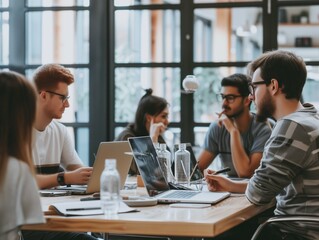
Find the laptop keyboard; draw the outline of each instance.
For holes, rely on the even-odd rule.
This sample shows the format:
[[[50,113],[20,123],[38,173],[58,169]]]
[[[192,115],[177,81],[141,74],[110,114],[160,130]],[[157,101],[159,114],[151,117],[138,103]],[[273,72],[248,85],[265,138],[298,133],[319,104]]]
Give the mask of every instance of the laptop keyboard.
[[[175,191],[171,193],[170,193],[165,196],[165,198],[179,198],[188,199],[198,194],[200,192],[194,191]]]

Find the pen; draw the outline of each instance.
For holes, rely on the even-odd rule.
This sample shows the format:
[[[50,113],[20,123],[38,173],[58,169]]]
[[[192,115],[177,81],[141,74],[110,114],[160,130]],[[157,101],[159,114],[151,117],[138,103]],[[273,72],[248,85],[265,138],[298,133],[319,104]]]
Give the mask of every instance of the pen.
[[[217,175],[218,174],[227,172],[231,170],[229,167],[225,167],[227,168],[224,168],[215,172],[213,175]]]
[[[193,169],[193,170],[189,178],[191,181],[191,179],[195,172],[198,166],[198,162],[197,162]]]
[[[185,169],[183,161],[179,162],[181,163],[182,169],[184,173],[186,180],[187,178],[187,176],[186,169]]]
[[[102,208],[98,207],[89,207],[87,208],[70,208],[65,210],[68,211],[77,211],[92,210],[99,210]]]
[[[80,201],[87,201],[96,200],[100,200],[100,197],[83,197],[85,198],[81,198]]]

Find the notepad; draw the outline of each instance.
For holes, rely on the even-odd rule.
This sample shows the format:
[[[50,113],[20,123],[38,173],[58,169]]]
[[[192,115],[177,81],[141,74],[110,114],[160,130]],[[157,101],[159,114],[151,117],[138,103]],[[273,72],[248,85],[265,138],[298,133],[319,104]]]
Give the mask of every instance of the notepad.
[[[103,213],[101,206],[100,200],[95,200],[93,201],[78,201],[62,203],[58,203],[52,204],[49,206],[49,210],[54,210],[57,214],[65,216],[79,216],[98,215],[102,215]],[[123,202],[121,202],[120,205],[118,213],[120,213],[137,212],[138,210],[130,207]]]

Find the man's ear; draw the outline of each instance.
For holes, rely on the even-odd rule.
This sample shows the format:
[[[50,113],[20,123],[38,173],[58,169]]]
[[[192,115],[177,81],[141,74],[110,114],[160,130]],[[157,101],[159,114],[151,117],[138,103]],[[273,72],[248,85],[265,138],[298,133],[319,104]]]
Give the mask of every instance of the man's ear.
[[[251,101],[250,95],[249,94],[246,98],[245,96],[244,104],[248,106],[250,105]]]
[[[46,100],[47,98],[47,93],[44,91],[40,91],[39,94],[38,98],[41,100]]]
[[[279,90],[280,89],[279,84],[277,79],[271,79],[271,81],[270,85],[271,89],[270,90],[273,95],[275,95]]]

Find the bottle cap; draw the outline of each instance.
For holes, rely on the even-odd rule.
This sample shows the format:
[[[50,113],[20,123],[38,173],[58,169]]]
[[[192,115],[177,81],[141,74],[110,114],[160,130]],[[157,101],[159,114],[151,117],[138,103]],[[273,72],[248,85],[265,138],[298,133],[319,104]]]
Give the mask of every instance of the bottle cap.
[[[112,169],[116,168],[116,159],[105,159],[105,167],[108,169]]]

